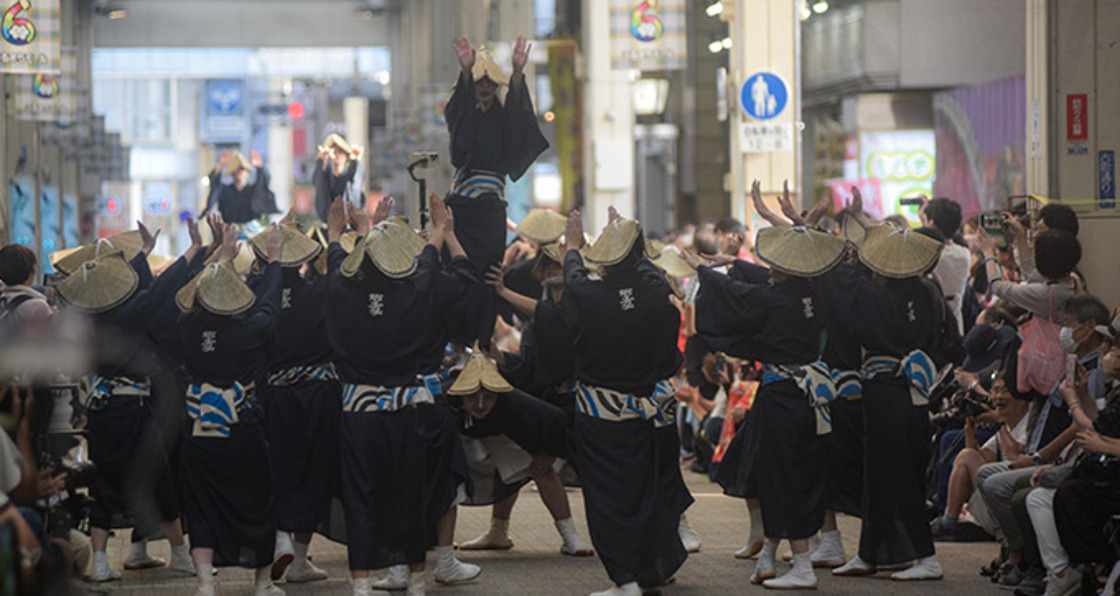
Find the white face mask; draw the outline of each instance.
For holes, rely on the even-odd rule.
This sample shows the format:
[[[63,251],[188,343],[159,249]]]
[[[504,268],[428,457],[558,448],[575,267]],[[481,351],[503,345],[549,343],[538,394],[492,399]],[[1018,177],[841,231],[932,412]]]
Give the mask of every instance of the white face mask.
[[[1062,347],[1067,353],[1076,354],[1078,348],[1081,342],[1073,337],[1074,332],[1076,328],[1072,327],[1062,327],[1059,336],[1059,340]]]

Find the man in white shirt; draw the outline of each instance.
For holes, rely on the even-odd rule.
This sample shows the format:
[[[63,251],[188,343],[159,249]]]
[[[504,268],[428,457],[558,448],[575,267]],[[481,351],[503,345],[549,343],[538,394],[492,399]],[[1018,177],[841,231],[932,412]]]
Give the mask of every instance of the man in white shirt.
[[[962,309],[963,299],[966,292],[971,260],[969,250],[953,241],[961,226],[962,214],[960,205],[948,198],[935,198],[925,204],[920,214],[923,225],[937,229],[944,237],[945,246],[934,269],[934,273],[940,284],[951,312],[955,316],[959,331],[963,337],[964,329],[962,317]]]

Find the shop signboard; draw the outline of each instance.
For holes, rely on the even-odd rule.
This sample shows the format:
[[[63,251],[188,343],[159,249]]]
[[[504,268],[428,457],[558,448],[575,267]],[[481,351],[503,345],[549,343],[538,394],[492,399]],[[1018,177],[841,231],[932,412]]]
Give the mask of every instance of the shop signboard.
[[[611,59],[612,69],[667,70],[680,70],[686,67],[687,50],[686,5],[685,0],[611,0],[610,11],[611,41]]]
[[[3,15],[0,25],[0,73],[15,74],[56,74],[60,72],[60,29],[59,0],[4,0],[0,5]]]
[[[935,174],[936,141],[934,131],[930,129],[913,130],[871,131],[860,133],[860,180],[874,179],[878,181],[882,203],[883,215],[901,214],[913,223],[918,223],[917,209],[913,207],[901,208],[899,204],[900,197],[931,196]]]
[[[75,122],[78,110],[77,75],[77,58],[75,46],[62,47],[61,72],[57,74],[43,73],[23,75],[16,77],[16,87],[14,95],[15,117],[22,120],[55,122],[60,126],[67,126]]]
[[[1111,150],[1101,150],[1098,156],[1098,174],[1099,190],[1098,199],[1100,208],[1114,209],[1116,205],[1115,151]]]
[[[1088,154],[1087,142],[1088,138],[1088,115],[1087,94],[1067,94],[1066,98],[1067,140],[1067,150],[1069,154]]]
[[[203,85],[201,137],[206,142],[234,142],[242,140],[248,133],[247,103],[244,81],[228,79],[206,80]]]

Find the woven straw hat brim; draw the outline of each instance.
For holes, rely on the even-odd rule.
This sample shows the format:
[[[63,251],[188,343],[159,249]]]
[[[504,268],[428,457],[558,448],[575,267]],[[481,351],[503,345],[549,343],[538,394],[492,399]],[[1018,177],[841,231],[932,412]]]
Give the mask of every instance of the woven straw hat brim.
[[[867,230],[867,236],[861,246],[859,254],[860,260],[873,271],[885,277],[899,279],[914,277],[924,273],[936,264],[943,247],[941,243],[909,229],[901,229],[891,225],[880,225]]]
[[[353,148],[342,136],[336,133],[330,133],[322,144],[327,147],[336,146],[348,155],[352,154]]]
[[[319,255],[322,248],[318,242],[301,233],[293,226],[281,226],[281,230],[285,237],[285,241],[279,261],[282,267],[297,267]],[[249,242],[256,256],[263,260],[268,260],[267,251],[267,236],[268,230],[256,234]]]
[[[485,47],[480,47],[476,52],[476,56],[474,64],[472,67],[472,77],[473,81],[477,82],[484,78],[488,78],[499,86],[508,86],[509,82],[506,76]]]
[[[620,218],[606,226],[603,232],[586,253],[586,260],[599,265],[610,266],[619,263],[630,253],[641,234],[641,225],[635,220]]]
[[[426,241],[410,228],[394,221],[390,221],[382,227],[380,233],[374,233],[368,240],[365,247],[366,251],[374,265],[386,276],[395,279],[405,278],[415,272],[418,267],[418,258],[426,245]]]
[[[539,252],[535,263],[533,267],[532,274],[535,278],[540,279],[543,275],[543,269],[548,263],[553,262],[563,265],[563,257],[560,253],[560,242],[553,242],[542,246]]]
[[[139,283],[139,276],[127,262],[122,252],[117,251],[86,262],[57,286],[57,291],[66,303],[83,312],[98,313],[110,310],[124,303],[135,293]]]
[[[765,228],[759,231],[756,241],[756,252],[759,258],[775,270],[798,277],[816,277],[832,269],[842,260],[847,243],[839,237],[800,226],[788,228]]]
[[[495,393],[504,393],[512,391],[513,387],[503,378],[493,363],[489,361],[482,352],[477,350],[477,345],[476,350],[471,356],[456,380],[448,390],[450,395],[469,395],[485,389]]]
[[[365,246],[368,237],[362,237],[357,239],[355,244],[349,252],[348,256],[344,259],[340,267],[340,271],[343,276],[348,278],[353,276],[358,272],[366,254]]]
[[[669,276],[678,280],[694,276],[696,272],[683,258],[675,248],[671,247],[663,247],[660,252],[650,259],[652,262]]]
[[[193,309],[196,303],[209,312],[220,315],[235,315],[250,309],[255,302],[255,296],[250,288],[241,280],[231,261],[225,261],[220,264],[208,266],[194,278],[176,294],[176,303],[182,312],[188,312]]]
[[[232,262],[234,270],[239,276],[244,276],[250,273],[253,269],[254,264],[258,261],[255,253],[248,243],[242,243],[239,248],[239,252],[234,258]]]
[[[866,237],[866,231],[860,223],[852,216],[848,216],[843,219],[842,226],[842,232],[844,237],[852,244],[858,248],[864,241]]]
[[[566,229],[567,217],[553,211],[545,209],[533,209],[528,214],[517,226],[517,233],[529,240],[542,244],[546,244],[554,242],[563,235]]]
[[[139,231],[135,230],[100,239],[73,250],[64,255],[60,255],[56,262],[52,258],[52,264],[56,270],[64,274],[69,275],[76,271],[82,264],[103,255],[116,251],[122,251],[126,261],[130,260],[140,252],[142,241]]]
[[[339,240],[340,246],[349,254],[353,252],[355,247],[360,239],[360,237],[358,233],[354,231],[349,231],[344,233],[343,233]]]
[[[230,159],[224,171],[224,175],[231,175],[240,169],[246,169],[251,172],[253,168],[250,162],[246,159],[244,155],[239,152],[235,152]]]

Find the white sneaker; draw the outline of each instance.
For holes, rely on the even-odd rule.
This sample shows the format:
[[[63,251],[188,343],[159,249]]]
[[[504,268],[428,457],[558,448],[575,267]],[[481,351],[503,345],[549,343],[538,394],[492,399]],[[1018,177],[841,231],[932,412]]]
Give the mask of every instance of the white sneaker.
[[[683,546],[688,553],[696,553],[700,551],[701,547],[701,541],[699,535],[692,527],[686,518],[681,517],[678,527],[678,533]]]
[[[763,587],[771,589],[817,589],[817,579],[813,571],[809,553],[793,555],[793,567],[785,574],[779,578],[766,580],[762,582]]]
[[[95,582],[105,582],[117,580],[121,577],[120,573],[112,569],[108,562],[106,553],[102,552],[97,552],[94,556],[93,570],[91,574],[90,579]]]
[[[1080,586],[1082,578],[1081,572],[1073,567],[1067,568],[1064,576],[1060,577],[1050,572],[1047,573],[1044,596],[1063,596],[1076,593],[1076,589]]]
[[[811,552],[810,559],[813,567],[835,568],[844,565],[847,560],[840,533],[837,529],[832,531],[822,532],[819,546]]]
[[[856,555],[845,564],[832,570],[833,576],[839,576],[850,577],[872,575],[878,572],[876,566],[869,564]]]
[[[435,581],[441,584],[451,585],[463,583],[471,581],[477,578],[482,572],[480,567],[476,565],[464,563],[452,557],[449,562],[445,561],[440,561],[434,573]],[[411,582],[409,588],[411,594]]]
[[[561,553],[565,555],[581,557],[590,556],[594,556],[594,548],[581,538],[574,524],[573,520],[570,517],[562,520],[555,520],[554,524],[563,539],[563,544],[561,548]]]
[[[274,560],[271,566],[270,576],[273,581],[277,581],[284,576],[285,571],[294,559],[294,552],[291,537],[287,532],[277,531],[274,554]]]
[[[173,546],[171,549],[171,560],[169,566],[170,569],[196,576],[197,572],[189,551],[189,547],[185,544],[178,547]]]
[[[916,564],[909,568],[891,575],[891,580],[901,581],[940,580],[943,576],[943,572],[936,555],[933,555],[919,560]]]
[[[328,573],[314,565],[310,559],[304,559],[302,562],[298,561],[294,562],[287,570],[286,579],[287,583],[303,583],[328,579]]]
[[[637,583],[638,582],[631,582],[620,586],[614,586],[607,590],[591,593],[590,596],[641,596],[642,592]]]
[[[407,588],[408,574],[408,565],[394,565],[389,568],[388,574],[385,578],[373,582],[372,587],[379,590],[388,590],[393,591],[404,590]]]

